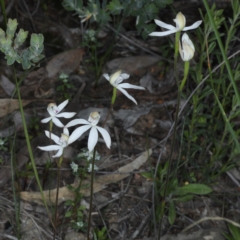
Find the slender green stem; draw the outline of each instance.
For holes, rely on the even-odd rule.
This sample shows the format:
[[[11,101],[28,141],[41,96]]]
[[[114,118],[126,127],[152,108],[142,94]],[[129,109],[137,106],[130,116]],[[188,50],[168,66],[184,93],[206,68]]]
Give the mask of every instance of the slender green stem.
[[[40,182],[34,159],[34,158],[30,141],[28,133],[28,131],[23,108],[21,96],[19,85],[16,75],[15,68],[13,68],[14,76],[16,84],[17,93],[19,102],[19,106],[21,114],[23,126],[25,138],[26,140],[28,151],[34,173],[34,175],[36,179],[41,195],[48,214],[50,218],[50,216],[49,211],[45,197],[43,193],[42,187]]]
[[[103,124],[103,128],[104,127],[109,117],[112,110],[113,110],[113,106],[115,102],[116,98],[117,88],[114,87],[113,89],[113,93],[111,101],[111,105],[105,120]]]
[[[220,49],[221,51],[222,56],[226,65],[226,67],[228,71],[229,77],[235,93],[236,97],[238,101],[238,104],[240,104],[240,97],[239,93],[238,88],[235,81],[232,72],[231,67],[230,65],[224,48],[218,31],[214,20],[210,9],[207,0],[203,0],[204,5],[206,10],[211,24],[215,35]]]
[[[113,93],[111,101],[111,105],[114,105],[116,98],[117,88],[114,87],[113,89]]]
[[[88,224],[87,239],[90,240],[90,236],[91,220],[92,207],[93,195],[93,188],[94,172],[95,157],[96,155],[96,146],[94,149],[92,163],[91,181],[90,196],[90,200],[89,213]]]
[[[189,61],[185,61],[184,64],[184,76],[180,86],[180,91],[181,93],[184,87],[188,76],[189,70]]]
[[[7,25],[7,19],[6,15],[5,2],[4,0],[0,0],[1,7],[3,16],[4,18],[4,22],[6,28]]]
[[[62,155],[58,161],[57,164],[57,189],[56,193],[55,208],[54,224],[55,228],[54,229],[53,240],[55,240],[56,236],[57,227],[57,223],[58,207],[58,200],[59,194],[60,182],[60,178],[61,170],[60,172],[61,166],[61,165],[63,158],[63,153]]]
[[[167,172],[165,185],[164,189],[163,198],[161,205],[162,207],[162,211],[164,211],[165,203],[165,198],[167,193],[168,185],[170,179],[171,167],[173,158],[173,154],[175,145],[176,135],[177,130],[178,114],[179,110],[181,93],[180,88],[179,80],[178,76],[177,65],[178,56],[179,46],[180,32],[176,32],[175,37],[175,42],[174,61],[174,69],[175,79],[178,89],[178,93],[175,117],[174,121],[173,138],[171,144],[171,149],[169,159],[169,163]],[[161,222],[163,218],[161,217],[160,216],[158,235],[158,239],[160,239],[161,227],[162,226]]]

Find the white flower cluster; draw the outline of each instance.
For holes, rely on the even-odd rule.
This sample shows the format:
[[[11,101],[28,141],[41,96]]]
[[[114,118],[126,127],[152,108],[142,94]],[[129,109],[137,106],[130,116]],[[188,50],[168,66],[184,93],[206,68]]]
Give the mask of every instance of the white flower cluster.
[[[97,112],[92,112],[89,117],[88,121],[84,119],[74,119],[64,126],[62,122],[57,118],[71,118],[77,113],[73,112],[69,113],[65,112],[64,113],[60,113],[63,109],[68,103],[68,99],[58,106],[54,103],[50,103],[47,108],[47,110],[50,116],[46,118],[41,121],[42,123],[53,122],[57,126],[63,128],[63,132],[60,137],[57,136],[49,131],[45,131],[46,136],[53,140],[57,145],[53,145],[41,147],[37,147],[44,151],[57,151],[57,153],[51,157],[56,158],[61,157],[65,148],[83,135],[83,133],[89,130],[88,147],[89,154],[86,159],[91,159],[90,155],[95,147],[98,140],[98,131],[101,134],[108,148],[110,148],[111,144],[111,139],[109,134],[104,128],[97,126],[101,115]],[[126,92],[125,88],[131,88],[135,89],[146,90],[142,87],[130,84],[121,82],[129,77],[129,74],[124,73],[120,70],[110,76],[110,78],[108,74],[104,74],[104,77],[110,82],[112,86],[120,91],[136,104],[137,104],[136,100]],[[77,125],[82,125],[74,130],[70,136],[68,128]]]
[[[176,19],[172,20],[176,23],[176,27],[172,25],[163,22],[155,19],[155,23],[159,26],[169,30],[162,32],[153,32],[148,35],[153,36],[166,36],[176,32],[192,30],[192,29],[196,29],[202,22],[202,20],[200,20],[194,23],[190,26],[186,27],[186,19],[184,15],[180,12],[179,12],[176,17]],[[194,55],[195,49],[195,48],[192,42],[189,37],[185,32],[182,37],[182,41],[179,41],[179,50],[181,57],[183,61],[188,61],[192,59]]]
[[[40,122],[45,123],[51,121],[58,127],[63,127],[63,132],[60,138],[54,134],[49,132],[50,131],[45,131],[46,136],[54,141],[58,145],[53,145],[41,147],[37,147],[44,151],[57,151],[57,153],[51,157],[56,158],[61,157],[65,148],[72,143],[82,136],[83,133],[90,129],[88,141],[88,148],[89,152],[92,152],[98,140],[98,131],[101,134],[108,148],[110,148],[111,144],[111,139],[109,133],[103,128],[97,126],[101,115],[97,112],[92,112],[89,117],[88,121],[84,119],[74,119],[64,126],[58,118],[60,117],[69,118],[73,117],[77,113],[60,113],[67,104],[69,100],[66,100],[58,106],[52,103],[49,104],[47,110],[51,116],[44,119]],[[73,131],[70,136],[68,128],[77,125],[84,125],[77,128]]]

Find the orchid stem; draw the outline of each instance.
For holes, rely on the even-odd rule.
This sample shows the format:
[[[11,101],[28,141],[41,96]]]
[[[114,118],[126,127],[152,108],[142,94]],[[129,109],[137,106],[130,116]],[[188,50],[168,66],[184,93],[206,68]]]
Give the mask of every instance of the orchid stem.
[[[112,110],[113,110],[113,106],[115,102],[116,98],[117,88],[114,87],[113,89],[113,93],[111,101],[111,105],[105,120],[103,124],[103,128],[104,127],[107,121]]]
[[[173,136],[171,144],[171,149],[169,159],[169,163],[166,177],[166,181],[163,195],[163,199],[161,204],[162,208],[162,212],[164,209],[166,200],[165,199],[165,198],[167,194],[168,187],[168,183],[170,178],[171,167],[173,158],[173,155],[175,143],[177,128],[178,116],[180,103],[181,91],[178,77],[177,66],[178,55],[179,47],[180,32],[176,32],[175,38],[175,42],[174,61],[174,69],[175,79],[177,86],[178,90],[177,101],[175,117],[174,121]],[[160,217],[159,224],[158,236],[158,240],[160,239],[162,222],[163,217]]]
[[[91,220],[92,207],[93,195],[93,186],[94,170],[95,159],[96,153],[96,148],[95,146],[93,152],[92,165],[91,180],[90,196],[90,202],[89,211],[88,226],[88,231],[87,236],[88,238],[86,239],[90,240],[90,236]]]
[[[114,105],[116,98],[117,89],[115,86],[113,89],[113,93],[111,101],[111,105]]]
[[[57,163],[57,189],[56,193],[55,208],[54,224],[55,225],[54,230],[53,240],[55,240],[56,236],[57,226],[57,221],[58,205],[58,198],[59,194],[60,180],[60,173],[61,173],[60,171],[61,165],[63,158],[63,153],[62,155]]]
[[[184,64],[184,76],[180,86],[180,91],[181,93],[184,87],[188,76],[189,70],[189,61],[185,61]]]

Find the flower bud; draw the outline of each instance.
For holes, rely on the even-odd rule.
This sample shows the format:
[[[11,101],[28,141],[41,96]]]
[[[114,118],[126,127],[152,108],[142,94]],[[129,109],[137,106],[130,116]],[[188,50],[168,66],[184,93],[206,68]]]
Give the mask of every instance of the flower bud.
[[[182,37],[182,43],[180,39],[179,44],[179,52],[183,61],[188,61],[192,59],[194,55],[195,49],[195,48],[192,42],[186,33],[184,33]]]

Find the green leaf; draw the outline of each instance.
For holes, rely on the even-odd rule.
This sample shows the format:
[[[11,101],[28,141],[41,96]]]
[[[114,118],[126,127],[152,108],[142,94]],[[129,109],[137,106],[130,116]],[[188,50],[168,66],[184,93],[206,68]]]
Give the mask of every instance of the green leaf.
[[[6,33],[8,38],[11,39],[12,39],[14,35],[17,28],[17,26],[18,24],[16,19],[8,19],[7,28]]]
[[[160,8],[165,8],[167,4],[170,4],[174,1],[172,0],[164,0],[158,1],[160,0],[155,0],[154,2],[157,7]]]
[[[44,38],[42,34],[37,34],[33,33],[31,36],[30,43],[31,46],[37,49],[41,47],[42,47],[44,40]]]
[[[143,28],[142,29],[142,35],[143,39],[146,39],[150,33],[152,33],[156,28],[156,24],[145,24],[140,26],[139,27]],[[137,25],[137,30],[138,28],[138,27]]]
[[[7,65],[11,65],[15,62],[16,58],[15,57],[7,56],[6,57],[7,61]]]
[[[5,33],[0,27],[0,39],[3,38],[5,38]]]
[[[194,195],[190,194],[188,194],[184,196],[180,196],[176,198],[174,198],[174,201],[181,202],[187,202],[193,199]]]
[[[24,69],[29,69],[31,67],[31,63],[28,58],[22,58],[21,62],[22,64],[23,69],[26,70]]]
[[[62,3],[63,7],[67,10],[70,11],[74,11],[74,10],[76,11],[80,9],[82,9],[83,5],[82,7],[83,1],[79,0],[75,1],[77,0],[64,0]]]
[[[190,185],[181,186],[183,187],[178,187],[173,194],[176,195],[184,195],[189,193],[193,194],[197,194],[202,195],[208,194],[212,192],[212,189],[206,185],[204,184],[188,184]]]
[[[152,179],[154,177],[152,173],[150,172],[144,172],[140,173],[140,175],[147,179]]]
[[[144,6],[144,10],[143,11],[149,18],[151,20],[157,17],[158,12],[158,8],[154,5],[156,4],[150,3],[152,4],[147,4]]]
[[[28,33],[28,31],[24,31],[23,29],[20,29],[14,41],[15,45],[19,46],[18,47],[26,40]]]
[[[124,8],[119,1],[120,0],[112,0],[107,6],[108,9],[112,15],[117,15],[121,13],[121,12]]]
[[[100,21],[102,25],[106,25],[108,22],[112,20],[109,12],[106,12],[104,9],[100,9],[99,11],[99,15]]]
[[[228,224],[228,227],[233,237],[233,238],[237,240],[238,239],[240,239],[240,228],[237,227],[231,224]]]
[[[69,211],[65,213],[65,217],[71,217],[72,216],[72,212]]]
[[[168,214],[168,220],[171,225],[173,224],[176,218],[176,214],[175,205],[173,201],[174,200],[170,200],[170,202]]]

